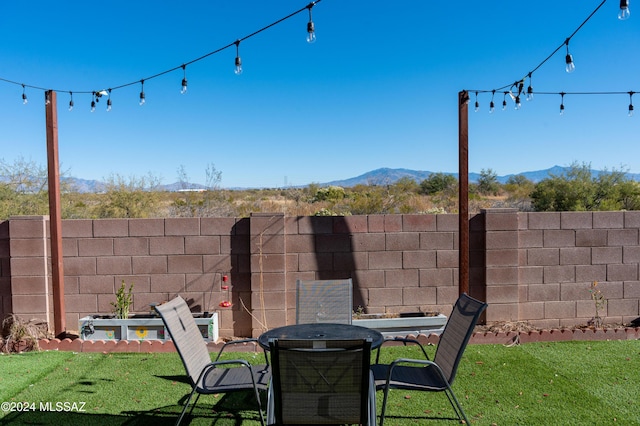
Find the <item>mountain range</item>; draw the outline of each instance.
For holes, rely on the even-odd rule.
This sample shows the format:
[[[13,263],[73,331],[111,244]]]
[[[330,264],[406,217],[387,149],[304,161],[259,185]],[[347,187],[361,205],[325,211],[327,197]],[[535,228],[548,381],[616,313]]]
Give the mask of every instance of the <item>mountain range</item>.
[[[352,187],[358,185],[385,185],[392,184],[403,178],[410,178],[419,183],[428,178],[432,174],[438,172],[412,170],[400,168],[396,169],[386,168],[379,168],[355,177],[317,184],[322,187],[332,186]],[[535,183],[553,175],[558,176],[565,174],[571,168],[556,165],[548,169],[497,176],[498,182],[505,184],[512,176],[521,175]],[[66,178],[78,192],[100,192],[104,190],[105,184],[99,181],[76,178]],[[206,189],[204,185],[193,183],[186,184],[178,182],[160,186],[158,190],[174,192],[185,190],[195,191]],[[480,173],[469,173],[469,181],[473,183],[477,182],[481,175]],[[640,181],[640,173],[626,173],[626,177],[636,181]],[[597,176],[606,171],[591,170],[592,176]],[[444,173],[457,178],[459,173]],[[247,188],[226,188],[230,189],[249,189]]]

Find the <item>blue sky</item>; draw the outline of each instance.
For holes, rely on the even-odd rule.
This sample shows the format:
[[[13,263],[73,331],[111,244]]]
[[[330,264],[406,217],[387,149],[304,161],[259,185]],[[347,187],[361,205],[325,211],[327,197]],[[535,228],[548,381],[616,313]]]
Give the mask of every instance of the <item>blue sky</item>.
[[[624,22],[617,19],[619,1],[608,0],[568,44],[577,68],[571,75],[564,71],[565,47],[532,74],[532,84],[536,95],[516,112],[512,102],[502,111],[502,90],[495,94],[496,112],[489,114],[490,93],[479,93],[480,111],[474,112],[475,90],[495,90],[523,78],[562,43],[602,1],[575,0],[523,2],[467,2],[323,0],[312,9],[317,38],[313,45],[305,42],[308,15],[305,11],[240,43],[243,75],[234,75],[235,46],[187,66],[188,93],[180,95],[181,69],[145,81],[146,105],[138,105],[139,83],[112,91],[113,109],[107,113],[104,97],[90,113],[91,95],[81,93],[125,85],[179,66],[227,45],[307,5],[309,1],[97,1],[7,2],[0,17],[0,79],[57,90],[60,163],[69,176],[101,180],[111,175],[144,176],[150,173],[165,183],[176,182],[179,167],[184,166],[191,181],[204,183],[208,163],[222,173],[222,187],[279,187],[350,178],[381,167],[447,172],[458,172],[458,132],[457,95],[460,90],[471,90],[469,121],[469,168],[472,173],[489,168],[501,175],[588,162],[592,167],[640,172],[640,94],[636,95],[637,115],[628,118],[629,95],[566,95],[564,116],[559,116],[560,92],[640,92],[640,7],[631,2],[631,17]],[[46,165],[44,91],[27,86],[28,105],[22,105],[22,86],[0,81],[1,158],[10,163],[20,157]],[[68,112],[69,91],[73,91],[74,109]]]

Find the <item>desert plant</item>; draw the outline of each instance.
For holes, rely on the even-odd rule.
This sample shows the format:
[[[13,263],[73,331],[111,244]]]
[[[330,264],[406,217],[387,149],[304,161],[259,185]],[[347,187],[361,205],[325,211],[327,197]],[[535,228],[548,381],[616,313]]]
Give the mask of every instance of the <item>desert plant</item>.
[[[40,338],[48,338],[47,323],[41,320],[33,319],[26,321],[12,314],[3,320],[2,326],[4,341],[4,345],[1,350],[6,353],[17,353],[29,351],[38,351],[39,347],[38,342]]]
[[[118,319],[124,319],[128,318],[131,305],[132,305],[133,301],[132,291],[134,286],[133,284],[130,285],[128,291],[126,289],[126,285],[123,279],[121,285],[116,294],[116,302],[110,302],[113,308],[113,312]]]
[[[593,281],[590,287],[589,291],[591,294],[591,299],[593,300],[595,307],[595,315],[592,320],[592,324],[596,327],[602,327],[603,323],[603,319],[600,315],[600,313],[605,307],[607,303],[607,300],[602,293],[598,287],[597,289],[598,283],[597,281]]]

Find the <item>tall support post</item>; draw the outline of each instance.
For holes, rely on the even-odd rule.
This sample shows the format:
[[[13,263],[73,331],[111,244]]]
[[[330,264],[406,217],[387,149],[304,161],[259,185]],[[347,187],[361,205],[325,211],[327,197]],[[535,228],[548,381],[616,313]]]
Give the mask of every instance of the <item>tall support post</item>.
[[[470,255],[469,234],[469,199],[468,195],[469,187],[468,156],[468,106],[469,96],[467,91],[460,91],[458,95],[459,118],[458,116],[459,132],[459,220],[459,294],[465,293],[469,293],[469,259]]]
[[[64,298],[64,277],[62,243],[62,228],[60,198],[60,180],[58,146],[57,103],[56,91],[49,90],[45,92],[46,128],[48,175],[48,184],[50,227],[53,302],[54,306],[54,331],[56,336],[62,336],[66,331],[66,316]]]

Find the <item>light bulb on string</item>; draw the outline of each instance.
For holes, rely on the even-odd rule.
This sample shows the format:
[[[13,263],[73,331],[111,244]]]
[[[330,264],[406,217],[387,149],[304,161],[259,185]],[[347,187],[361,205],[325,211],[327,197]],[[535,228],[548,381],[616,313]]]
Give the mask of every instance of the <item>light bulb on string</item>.
[[[492,97],[490,103],[489,113],[493,113],[495,109],[494,98],[495,94],[495,90],[493,90],[492,93]]]
[[[109,88],[108,91],[107,107],[106,110],[107,112],[111,111],[112,107],[112,101],[110,97],[112,88]]]
[[[630,15],[629,6],[629,0],[620,0],[620,10],[618,14],[618,19],[620,20],[624,20],[628,19]]]
[[[141,85],[141,91],[139,95],[139,105],[144,105],[146,101],[144,90],[144,79],[140,81]]]
[[[503,111],[506,110],[507,105],[506,96],[509,93],[505,91],[504,93],[502,105],[502,109]]]
[[[478,112],[480,107],[479,104],[477,97],[478,96],[478,92],[475,92],[475,99],[474,112]]]
[[[70,90],[70,98],[68,110],[71,111],[72,111],[74,107],[73,94]]]
[[[96,92],[92,92],[91,110],[92,113],[95,112],[96,106]]]
[[[235,69],[235,74],[238,75],[242,74],[243,71],[242,66],[242,61],[240,56],[239,55],[239,48],[240,40],[236,40],[235,42],[236,48]]]
[[[528,75],[529,80],[529,84],[527,90],[526,100],[529,101],[533,100],[534,95],[532,86],[531,79],[532,74],[530,72]]]
[[[23,91],[22,95],[23,105],[26,105],[28,103],[28,99],[25,90],[25,86],[26,85],[22,84]]]
[[[181,89],[180,93],[184,95],[187,91],[187,86],[186,69],[186,65],[183,64],[182,66],[183,72],[183,77],[181,85]]]
[[[522,107],[521,106],[520,95],[516,96],[514,101],[515,103],[515,109],[518,110]]]
[[[307,8],[309,12],[309,21],[307,24],[307,32],[308,34],[306,39],[309,44],[314,43],[316,40],[315,29],[314,21],[313,23],[312,16],[312,9],[314,5],[315,7],[315,2],[311,2],[307,7]]]
[[[560,112],[561,117],[563,115],[564,115],[565,108],[564,103],[564,99],[565,93],[563,92],[560,93],[561,97]]]
[[[49,105],[51,102],[50,95],[50,91],[48,90],[46,91],[45,92],[45,105]]]
[[[634,112],[634,107],[632,101],[632,97],[635,92],[631,91],[629,93],[630,99],[630,103],[628,109],[628,116],[631,117],[633,116]]]
[[[569,52],[569,40],[568,38],[565,42],[566,46],[566,50],[565,63],[566,64],[565,69],[567,73],[571,73],[575,70],[575,66],[572,55]]]

